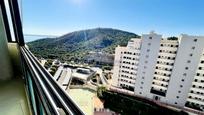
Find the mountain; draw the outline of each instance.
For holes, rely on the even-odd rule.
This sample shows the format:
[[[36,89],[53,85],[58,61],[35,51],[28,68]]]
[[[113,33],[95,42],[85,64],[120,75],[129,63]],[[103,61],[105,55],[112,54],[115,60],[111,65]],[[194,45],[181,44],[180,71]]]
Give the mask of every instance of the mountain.
[[[77,31],[61,36],[57,38],[46,38],[37,40],[32,42],[28,42],[27,45],[28,45],[30,50],[38,57],[49,58],[57,58],[65,61],[69,61],[74,60],[74,61],[79,60],[83,60],[83,57],[89,53],[87,52],[94,51],[98,51],[113,54],[116,46],[119,45],[127,45],[127,42],[132,38],[139,37],[139,36],[133,33],[128,32],[120,30],[108,28],[95,28],[97,29],[92,29]]]

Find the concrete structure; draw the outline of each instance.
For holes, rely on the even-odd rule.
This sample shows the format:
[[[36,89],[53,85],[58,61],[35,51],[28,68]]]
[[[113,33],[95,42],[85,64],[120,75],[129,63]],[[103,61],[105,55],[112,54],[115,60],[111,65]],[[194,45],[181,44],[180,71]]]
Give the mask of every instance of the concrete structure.
[[[197,62],[199,63],[197,67],[193,69],[196,69],[196,73],[193,73],[194,77],[195,78],[191,78],[192,82],[192,85],[190,86],[190,90],[189,92],[187,101],[186,106],[196,106],[198,108],[201,104],[202,109],[201,107],[202,111],[204,108],[204,51],[202,48],[202,52],[200,56],[199,54],[200,57],[197,61],[196,59],[196,64]]]
[[[84,68],[77,68],[74,72],[73,70],[72,77],[82,81],[87,82],[90,78],[91,77],[93,76],[95,72],[90,69]]]
[[[2,12],[0,8],[0,69],[1,67],[0,72],[0,81],[3,81],[10,80],[13,75],[12,70],[11,61],[9,55],[9,51],[7,42],[7,38],[6,31],[4,27],[3,17],[2,16]]]
[[[118,46],[116,49],[115,59],[114,64],[113,81],[112,85],[118,87],[130,90],[136,95],[137,95],[161,102],[180,107],[183,107],[190,104],[190,107],[195,106],[200,109],[203,109],[204,105],[204,77],[203,79],[204,73],[203,69],[204,67],[204,36],[193,36],[183,35],[179,36],[178,40],[173,40],[163,39],[162,36],[152,32],[149,34],[144,34],[141,38],[135,39],[131,39],[128,43],[127,47],[122,47]]]
[[[108,83],[107,79],[105,77],[101,68],[97,67],[92,67],[91,70],[95,71],[96,74],[99,74],[100,79],[103,85],[107,85]]]

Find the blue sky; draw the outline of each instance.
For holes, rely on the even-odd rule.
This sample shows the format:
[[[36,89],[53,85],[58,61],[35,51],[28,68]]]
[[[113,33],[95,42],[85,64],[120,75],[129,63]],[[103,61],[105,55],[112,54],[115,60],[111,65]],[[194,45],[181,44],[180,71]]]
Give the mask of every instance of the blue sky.
[[[204,0],[22,0],[23,21],[24,33],[27,34],[36,34],[57,35],[61,35],[70,32],[83,29],[87,29],[99,27],[103,27],[114,28],[132,32],[139,34],[148,33],[152,30],[165,36],[177,36],[181,33],[196,35],[204,35]]]

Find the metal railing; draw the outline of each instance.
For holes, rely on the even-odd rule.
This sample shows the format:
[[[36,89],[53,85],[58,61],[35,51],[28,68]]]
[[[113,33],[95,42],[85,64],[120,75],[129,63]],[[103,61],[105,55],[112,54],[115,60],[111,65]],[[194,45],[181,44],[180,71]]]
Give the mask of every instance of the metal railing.
[[[42,66],[40,64],[36,58],[26,47],[22,46],[20,48],[23,61],[24,69],[29,69],[29,70],[31,74],[31,79],[32,79],[35,86],[34,89],[39,96],[38,96],[40,99],[40,104],[41,102],[44,108],[45,112],[45,113],[50,114],[56,115],[60,115],[60,113],[68,114],[73,115],[82,115],[84,114],[76,104],[64,90],[57,84],[53,78],[46,69]]]

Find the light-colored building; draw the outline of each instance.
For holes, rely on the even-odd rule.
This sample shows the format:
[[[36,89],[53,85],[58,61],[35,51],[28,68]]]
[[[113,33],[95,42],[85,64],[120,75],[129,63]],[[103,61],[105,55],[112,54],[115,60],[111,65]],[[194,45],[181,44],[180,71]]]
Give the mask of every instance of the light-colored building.
[[[113,77],[113,82],[112,82],[114,86],[119,86],[123,88],[126,88],[130,90],[134,91],[135,84],[137,75],[139,59],[140,55],[140,51],[141,41],[140,39],[132,39],[128,42],[128,46],[126,47],[122,47],[118,46],[115,51],[115,55]]]
[[[116,49],[114,64],[113,81],[112,85],[118,87],[126,89],[133,91],[135,95],[137,95],[161,102],[180,107],[184,107],[186,106],[195,108],[196,107],[200,109],[204,108],[204,44],[204,37],[200,36],[193,36],[183,35],[179,36],[178,40],[173,40],[163,39],[161,35],[152,32],[149,34],[145,34],[138,38],[131,39],[128,43],[127,47],[122,47],[118,46]]]
[[[75,78],[82,81],[87,82],[90,78],[91,77],[94,75],[95,71],[92,70],[87,68],[77,68],[77,69],[73,71],[72,76],[72,78]]]
[[[89,52],[87,56],[84,57],[84,61],[91,64],[95,63],[100,65],[101,64],[108,64],[113,65],[114,57],[114,55],[110,54],[108,54],[100,52]]]

